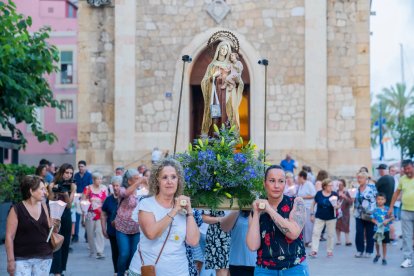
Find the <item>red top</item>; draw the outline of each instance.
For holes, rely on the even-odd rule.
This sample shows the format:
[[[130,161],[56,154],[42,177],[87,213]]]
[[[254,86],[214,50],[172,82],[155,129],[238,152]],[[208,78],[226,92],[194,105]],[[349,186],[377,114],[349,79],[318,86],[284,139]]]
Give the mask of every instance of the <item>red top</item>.
[[[107,196],[107,194],[106,190],[101,190],[98,194],[93,192],[91,188],[91,184],[90,186],[85,187],[83,192],[86,196],[86,197],[91,203],[88,212],[92,214],[91,216],[93,220],[99,220],[101,216],[103,202],[104,202]]]

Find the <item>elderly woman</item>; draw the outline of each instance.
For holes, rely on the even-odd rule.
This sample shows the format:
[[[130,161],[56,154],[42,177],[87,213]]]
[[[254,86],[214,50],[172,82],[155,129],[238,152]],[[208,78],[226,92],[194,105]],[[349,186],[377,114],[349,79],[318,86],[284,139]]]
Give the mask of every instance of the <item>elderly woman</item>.
[[[294,175],[290,172],[286,172],[286,183],[284,191],[284,195],[286,195],[292,197],[292,196],[296,196],[297,191],[298,187],[295,183]]]
[[[359,185],[355,198],[354,209],[354,214],[356,222],[356,231],[355,240],[357,251],[356,258],[360,258],[364,257],[371,258],[374,248],[374,224],[372,221],[371,216],[373,212],[376,207],[376,199],[377,191],[374,185],[369,185],[369,177],[368,173],[364,171],[360,171],[357,175],[357,181]],[[366,240],[366,246],[364,241],[364,240]]]
[[[116,230],[114,227],[114,220],[117,212],[118,206],[118,199],[120,190],[120,186],[122,182],[122,176],[114,176],[111,180],[111,184],[113,188],[113,194],[106,198],[104,202],[102,207],[101,220],[102,233],[105,238],[109,239],[111,248],[112,255],[112,259],[114,270],[115,276],[118,271],[117,266],[117,262],[119,255],[118,246],[116,238]]]
[[[67,262],[68,258],[70,241],[72,226],[71,210],[72,204],[76,190],[76,186],[73,182],[73,174],[74,170],[72,165],[66,163],[61,165],[52,183],[48,186],[49,190],[49,200],[62,200],[67,204],[61,218],[61,226],[58,234],[64,235],[64,241],[62,247],[57,251],[53,253],[53,260],[50,273],[57,275],[61,275],[66,269]]]
[[[350,240],[350,209],[353,203],[353,200],[350,195],[346,190],[346,180],[344,179],[340,179],[339,181],[338,192],[339,199],[341,202],[341,207],[342,215],[341,217],[337,219],[336,227],[337,241],[336,245],[341,245],[341,232],[345,232],[345,245],[348,246],[352,246],[352,242]]]
[[[141,266],[148,265],[155,265],[156,274],[166,276],[172,275],[181,276],[189,276],[188,261],[186,255],[185,243],[191,246],[196,246],[199,241],[200,234],[192,212],[190,198],[182,195],[184,182],[183,177],[183,171],[181,166],[176,160],[170,159],[163,159],[154,165],[149,181],[150,185],[150,196],[141,200],[139,210],[139,219],[142,235],[138,251],[134,256],[130,268],[129,275],[141,275]]]
[[[83,214],[86,218],[82,217],[82,222],[86,229],[87,237],[88,242],[90,251],[90,256],[94,256],[96,254],[97,259],[104,259],[104,247],[105,243],[100,220],[102,211],[102,206],[108,194],[107,187],[101,184],[102,182],[102,175],[98,172],[94,172],[92,175],[93,184],[85,187],[83,192],[82,199],[87,200],[91,203],[87,214]]]
[[[307,174],[305,171],[301,171],[298,175],[298,180],[297,197],[303,197],[306,211],[306,216],[305,223],[303,231],[303,236],[306,248],[309,245],[312,239],[313,223],[311,219],[311,214],[313,211],[311,208],[314,197],[316,193],[314,185],[309,181],[307,179]]]
[[[314,223],[314,226],[312,238],[312,250],[310,254],[311,257],[317,257],[317,254],[319,247],[320,236],[323,229],[326,225],[327,237],[327,257],[333,257],[334,241],[334,235],[336,223],[336,210],[339,206],[338,205],[338,197],[337,193],[332,191],[333,185],[332,180],[328,179],[322,180],[322,190],[317,192],[315,196],[314,200],[312,204],[311,210],[315,210],[315,205],[317,205],[316,215],[313,211],[311,214],[311,218]],[[333,197],[337,197],[335,201]]]
[[[46,242],[49,231],[48,213],[44,206],[42,206],[42,202],[45,198],[45,189],[44,180],[38,176],[25,176],[20,184],[20,188],[23,200],[13,206],[10,211],[7,220],[5,245],[6,243],[7,263],[7,270],[10,275],[49,275],[52,259],[53,250],[50,243]]]
[[[137,190],[141,184],[143,180],[137,169],[129,169],[124,173],[123,185],[120,189],[119,196],[119,205],[116,217],[114,221],[116,232],[116,238],[119,251],[118,264],[118,276],[124,276],[130,264],[132,258],[136,250],[140,237],[139,225],[137,220],[133,218],[133,213],[138,204]]]
[[[264,184],[267,196],[267,200],[259,199],[253,202],[252,206],[253,212],[252,216],[249,216],[249,222],[246,240],[248,248],[252,251],[257,251],[257,260],[254,275],[282,275],[282,270],[284,275],[309,275],[308,268],[306,261],[306,255],[301,233],[304,227],[306,212],[303,198],[298,197],[294,198],[283,195],[285,184],[285,174],[281,166],[273,165],[266,169]]]

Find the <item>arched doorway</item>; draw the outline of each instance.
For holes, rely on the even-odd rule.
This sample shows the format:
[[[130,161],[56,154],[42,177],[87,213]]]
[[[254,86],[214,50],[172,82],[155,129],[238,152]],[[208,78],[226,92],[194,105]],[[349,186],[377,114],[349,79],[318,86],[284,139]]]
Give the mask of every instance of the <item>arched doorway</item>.
[[[189,131],[190,143],[194,139],[200,137],[204,108],[204,101],[201,89],[201,82],[207,68],[212,59],[212,56],[208,48],[205,48],[195,60],[193,64],[190,79],[190,102],[189,115],[190,119],[189,121],[190,125]],[[244,68],[242,73],[242,77],[244,84],[244,88],[242,101],[239,107],[240,123],[240,133],[245,142],[246,141],[250,140],[250,124],[249,126],[250,118],[250,78],[248,68],[242,56],[240,54],[240,60],[242,63]]]

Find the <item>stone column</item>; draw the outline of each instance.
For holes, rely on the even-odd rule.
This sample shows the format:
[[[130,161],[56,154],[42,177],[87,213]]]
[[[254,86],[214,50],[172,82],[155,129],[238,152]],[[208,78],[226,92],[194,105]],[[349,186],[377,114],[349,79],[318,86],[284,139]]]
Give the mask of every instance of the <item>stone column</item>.
[[[115,3],[115,90],[115,121],[114,162],[121,160],[129,160],[123,157],[134,148],[136,103],[136,58],[135,54],[136,50],[136,4],[135,0],[117,0]]]
[[[322,149],[327,149],[327,0],[314,0],[312,1],[305,1],[305,24],[306,28],[305,35],[305,85],[306,105],[305,116],[306,142],[309,148]]]

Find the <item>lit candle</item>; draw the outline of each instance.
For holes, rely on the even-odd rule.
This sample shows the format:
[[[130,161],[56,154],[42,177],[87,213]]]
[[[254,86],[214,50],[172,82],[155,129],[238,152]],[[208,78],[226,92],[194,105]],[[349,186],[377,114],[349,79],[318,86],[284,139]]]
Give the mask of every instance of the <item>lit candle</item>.
[[[187,200],[184,199],[180,201],[180,206],[182,207],[186,207],[187,205]]]

